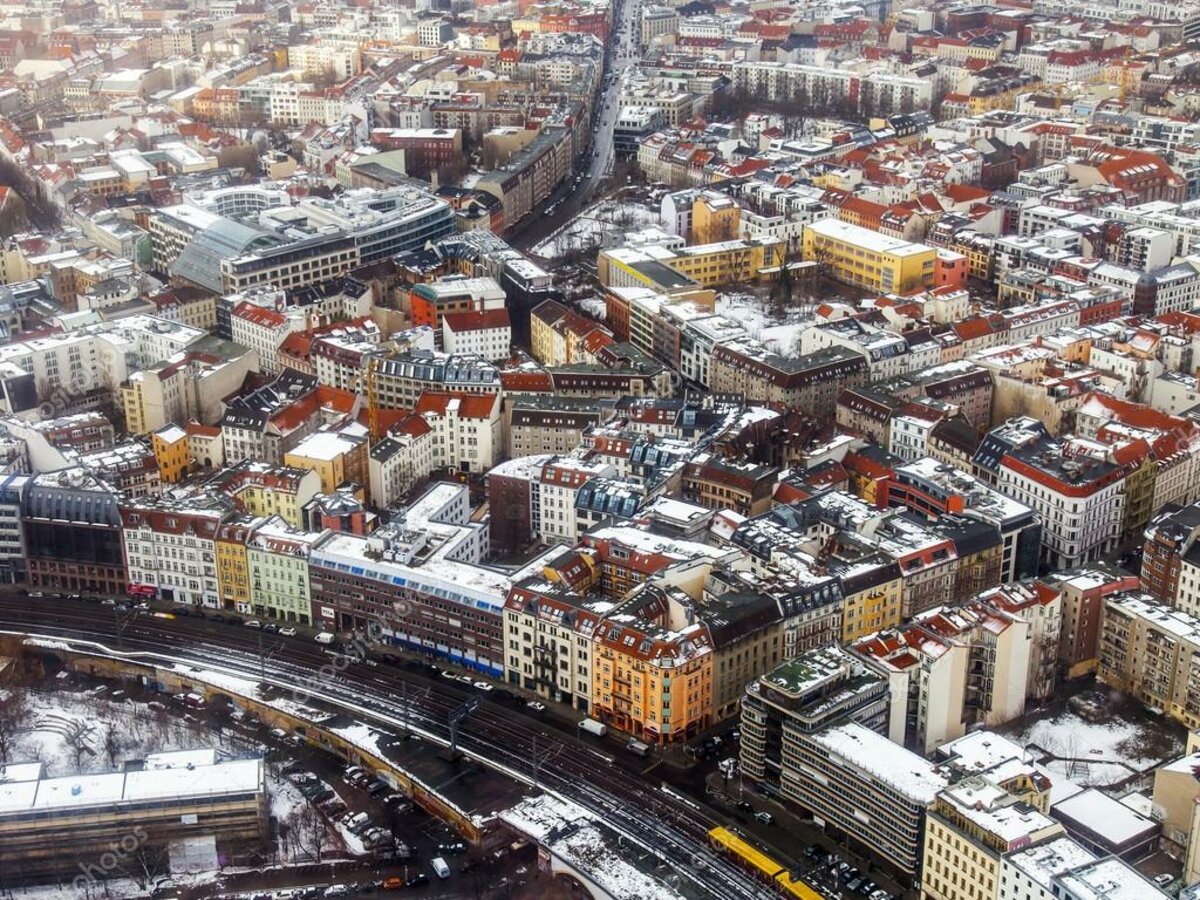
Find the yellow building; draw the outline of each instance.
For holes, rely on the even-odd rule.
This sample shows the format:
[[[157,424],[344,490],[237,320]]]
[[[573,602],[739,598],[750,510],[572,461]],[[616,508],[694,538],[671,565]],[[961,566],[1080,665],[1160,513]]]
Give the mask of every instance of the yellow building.
[[[224,523],[219,527],[215,541],[217,581],[222,608],[248,614],[252,611],[247,546],[247,542],[256,527],[264,522],[264,518],[251,516],[240,516]]]
[[[892,237],[832,218],[808,224],[804,229],[802,244],[803,259],[817,262],[824,266],[830,276],[847,283],[882,293],[904,294],[934,287],[937,252],[933,247]]]
[[[666,294],[690,293],[698,286],[704,287],[753,281],[774,276],[784,262],[786,245],[782,240],[729,240],[680,248],[673,250],[664,247],[622,248],[601,251],[598,257],[598,277],[604,287],[647,287]]]
[[[302,527],[301,510],[321,489],[320,476],[312,470],[287,466],[275,466],[250,460],[244,460],[234,466],[224,469],[209,482],[210,487],[233,498],[242,511],[252,516],[263,517],[280,516],[293,527]]]
[[[686,637],[636,618],[633,622],[602,622],[592,643],[592,715],[648,743],[661,744],[690,739],[712,724],[713,696],[713,656],[707,630],[701,629]]]
[[[973,775],[938,794],[927,816],[923,849],[921,893],[926,900],[998,900],[1001,858],[1009,852],[1064,834],[1063,826],[989,778]]]
[[[125,418],[127,432],[131,434],[144,434],[148,431],[146,415],[145,378],[144,373],[137,372],[127,382],[119,387],[119,392]]]
[[[232,494],[248,513],[258,516],[280,516],[295,528],[301,526],[301,509],[321,488],[320,474],[312,470],[288,466],[270,468],[261,479],[248,480]]]
[[[849,643],[867,635],[886,629],[897,627],[901,621],[901,605],[903,580],[898,567],[895,563],[885,563],[867,573],[865,579],[871,582],[845,594],[842,623],[842,643]],[[865,578],[853,578],[848,581],[844,588],[856,587]]]
[[[152,435],[152,450],[159,467],[161,479],[164,483],[176,483],[188,474],[190,461],[189,442],[187,431],[172,423],[160,429]]]
[[[341,433],[331,432],[316,432],[303,440],[291,451],[285,454],[284,465],[316,472],[320,480],[320,490],[325,493],[331,493],[348,480],[356,480],[353,475],[354,459],[361,451],[364,441]]]
[[[707,244],[732,240],[739,236],[740,220],[740,208],[728,195],[713,191],[703,191],[694,199],[692,213],[692,242],[696,244]]]

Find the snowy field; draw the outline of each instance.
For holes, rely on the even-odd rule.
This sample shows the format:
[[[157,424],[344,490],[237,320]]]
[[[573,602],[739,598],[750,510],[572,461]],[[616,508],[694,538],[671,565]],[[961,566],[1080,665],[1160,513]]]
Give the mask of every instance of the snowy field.
[[[45,764],[48,776],[60,776],[113,770],[120,767],[124,760],[141,758],[150,753],[215,746],[229,754],[242,755],[263,749],[256,744],[229,734],[217,736],[202,722],[171,713],[160,704],[156,707],[125,700],[115,701],[105,693],[62,691],[49,692],[30,690],[24,693],[28,710],[26,727],[16,738],[9,756],[12,762],[40,761]]]
[[[658,210],[636,203],[606,200],[589,207],[547,239],[534,246],[531,251],[534,255],[546,259],[558,259],[572,251],[583,250],[593,250],[621,245],[623,233],[659,224]]]
[[[1015,736],[1016,740],[1031,749],[1040,750],[1049,757],[1045,765],[1053,773],[1084,786],[1103,787],[1117,784],[1133,776],[1146,772],[1183,753],[1183,744],[1174,734],[1153,723],[1136,722],[1115,717],[1105,723],[1093,723],[1071,712],[1065,712],[1027,726]]]

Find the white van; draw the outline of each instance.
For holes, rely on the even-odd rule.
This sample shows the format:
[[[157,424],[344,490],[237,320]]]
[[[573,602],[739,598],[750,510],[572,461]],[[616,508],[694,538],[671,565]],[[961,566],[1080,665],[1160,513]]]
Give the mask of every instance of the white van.
[[[332,644],[336,638],[335,634],[328,632],[321,632],[316,635],[314,639],[317,643],[325,645]]]
[[[451,873],[450,868],[441,857],[436,857],[431,860],[431,866],[440,879],[445,879],[449,877]]]

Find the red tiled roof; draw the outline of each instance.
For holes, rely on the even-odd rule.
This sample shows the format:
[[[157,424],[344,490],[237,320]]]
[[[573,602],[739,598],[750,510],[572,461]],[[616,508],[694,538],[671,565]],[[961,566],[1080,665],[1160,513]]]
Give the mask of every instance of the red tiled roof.
[[[250,303],[242,300],[232,311],[232,316],[263,327],[276,328],[286,325],[287,317],[273,310]]]
[[[469,311],[443,314],[442,320],[453,332],[458,333],[505,328],[511,327],[509,311],[505,308],[499,309]]]
[[[419,415],[428,414],[444,416],[450,403],[455,400],[459,401],[458,408],[458,416],[462,418],[489,419],[495,407],[497,394],[471,394],[455,392],[424,391],[421,396],[413,412]]]

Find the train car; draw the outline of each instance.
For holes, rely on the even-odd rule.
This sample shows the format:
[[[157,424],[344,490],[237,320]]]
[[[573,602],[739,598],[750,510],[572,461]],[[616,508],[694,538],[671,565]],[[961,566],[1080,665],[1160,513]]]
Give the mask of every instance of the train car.
[[[771,884],[781,895],[799,900],[822,900],[821,896],[800,879],[794,878],[787,868],[728,828],[717,827],[710,830],[708,834],[710,844],[724,855],[736,861],[744,868],[754,873],[764,881]]]

